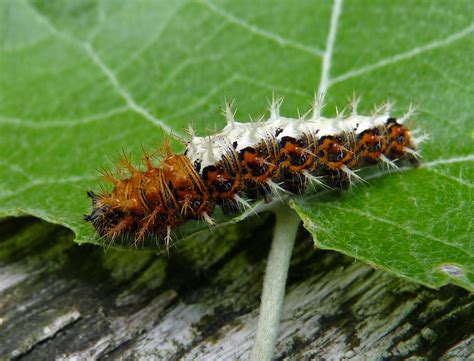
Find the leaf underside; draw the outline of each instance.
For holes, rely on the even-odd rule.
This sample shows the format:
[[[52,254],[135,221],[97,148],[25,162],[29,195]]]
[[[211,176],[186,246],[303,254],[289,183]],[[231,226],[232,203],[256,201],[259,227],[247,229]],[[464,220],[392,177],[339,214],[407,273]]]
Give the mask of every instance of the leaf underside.
[[[30,214],[67,227],[75,232],[77,242],[99,242],[91,226],[82,221],[82,216],[90,207],[85,191],[98,188],[98,170],[105,164],[114,163],[121,150],[140,158],[141,148],[154,149],[163,142],[160,127],[181,137],[191,121],[200,134],[209,134],[223,126],[220,108],[224,95],[237,101],[239,118],[259,117],[267,106],[266,100],[274,92],[285,97],[281,113],[292,117],[305,110],[315,90],[326,90],[325,116],[335,115],[335,105],[342,109],[354,91],[363,97],[359,110],[369,113],[374,105],[390,99],[396,102],[395,111],[398,116],[413,102],[419,108],[412,126],[428,132],[432,138],[422,146],[423,166],[419,169],[381,175],[344,193],[327,192],[296,199],[292,203],[318,247],[340,251],[398,275],[432,287],[452,283],[474,290],[473,231],[474,128],[472,100],[474,94],[472,1],[443,2],[323,1],[240,2],[140,1],[88,1],[60,2],[7,0],[0,3],[0,214],[4,216]],[[180,231],[180,236],[192,243],[195,232],[210,232],[204,224],[194,224]],[[172,144],[176,152],[182,152],[182,146],[177,141]]]

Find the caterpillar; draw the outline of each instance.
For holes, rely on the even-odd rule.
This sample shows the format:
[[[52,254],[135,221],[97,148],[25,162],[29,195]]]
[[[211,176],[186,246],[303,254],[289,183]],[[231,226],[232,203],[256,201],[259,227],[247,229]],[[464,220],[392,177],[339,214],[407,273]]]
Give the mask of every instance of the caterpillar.
[[[304,194],[309,183],[327,187],[348,188],[354,180],[360,180],[356,170],[379,163],[397,170],[400,162],[407,162],[415,166],[419,165],[418,145],[425,137],[415,138],[405,124],[414,112],[411,107],[407,114],[397,119],[391,116],[391,103],[380,106],[370,117],[357,114],[358,97],[350,102],[351,113],[346,118],[342,112],[332,119],[321,116],[322,96],[318,94],[314,100],[311,110],[297,119],[286,118],[280,115],[281,98],[273,98],[270,104],[270,115],[268,119],[248,123],[236,122],[232,105],[226,102],[223,112],[228,123],[220,133],[205,137],[198,137],[190,126],[184,154],[173,154],[167,141],[160,166],[156,166],[148,152],[143,155],[144,170],[139,170],[125,156],[115,173],[103,171],[103,178],[114,186],[111,192],[103,190],[99,195],[89,190],[88,195],[92,200],[92,212],[84,217],[85,221],[92,223],[99,235],[112,241],[120,237],[129,237],[136,246],[148,236],[156,238],[168,248],[172,237],[172,231],[189,220],[201,220],[214,225],[212,216],[216,206],[222,207],[224,213],[231,214],[250,206],[248,202],[260,199],[270,202],[275,195],[283,193],[298,195]]]

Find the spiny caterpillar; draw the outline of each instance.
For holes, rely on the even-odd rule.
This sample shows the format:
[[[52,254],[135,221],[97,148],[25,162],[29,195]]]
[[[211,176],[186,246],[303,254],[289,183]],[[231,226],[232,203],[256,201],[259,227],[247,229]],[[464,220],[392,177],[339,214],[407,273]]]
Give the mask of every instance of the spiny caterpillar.
[[[328,187],[347,188],[353,180],[360,179],[355,170],[378,163],[397,169],[400,162],[407,161],[417,167],[419,155],[416,149],[423,137],[415,139],[404,123],[412,114],[412,110],[398,120],[390,115],[391,107],[389,103],[380,107],[370,116],[357,115],[358,99],[354,98],[350,104],[352,111],[349,117],[340,114],[334,119],[321,117],[321,96],[316,96],[311,110],[305,115],[297,119],[281,117],[279,111],[282,100],[273,98],[270,107],[270,117],[264,121],[241,123],[234,120],[235,113],[226,101],[224,113],[228,123],[221,133],[205,137],[199,137],[189,128],[190,139],[186,143],[186,149],[183,155],[172,154],[168,144],[165,148],[166,153],[159,167],[155,166],[148,154],[144,155],[145,170],[139,170],[125,157],[116,175],[107,170],[103,177],[115,186],[111,192],[104,191],[100,194],[87,192],[92,199],[92,213],[85,216],[85,220],[92,223],[101,237],[112,241],[119,237],[130,237],[136,246],[148,236],[158,238],[168,249],[172,231],[189,220],[201,220],[214,225],[212,215],[217,204],[223,208],[224,213],[234,213],[249,206],[249,201],[263,199],[268,202],[281,192],[299,195],[304,193],[309,182]]]

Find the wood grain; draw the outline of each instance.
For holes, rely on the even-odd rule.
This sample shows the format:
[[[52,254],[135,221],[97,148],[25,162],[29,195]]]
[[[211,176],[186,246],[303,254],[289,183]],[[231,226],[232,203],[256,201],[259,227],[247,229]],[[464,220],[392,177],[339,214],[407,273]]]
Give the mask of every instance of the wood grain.
[[[24,360],[61,359],[164,359],[168,360],[193,359],[247,359],[252,346],[256,325],[265,259],[268,252],[273,222],[272,216],[264,216],[259,220],[251,220],[246,224],[229,228],[210,237],[177,246],[168,257],[146,252],[128,252],[74,244],[72,234],[65,229],[30,218],[11,218],[0,222],[0,358]],[[308,234],[301,230],[292,259],[275,359],[384,359],[418,357],[425,359],[469,359],[474,357],[473,316],[473,296],[461,289],[453,286],[432,290],[393,276],[335,252],[315,250]]]

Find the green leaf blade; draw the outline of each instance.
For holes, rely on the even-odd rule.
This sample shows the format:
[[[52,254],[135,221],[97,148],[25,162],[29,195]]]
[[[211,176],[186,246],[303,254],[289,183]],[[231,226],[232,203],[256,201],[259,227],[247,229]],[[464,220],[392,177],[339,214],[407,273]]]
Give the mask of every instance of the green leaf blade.
[[[454,283],[472,290],[474,279],[472,229],[470,225],[474,213],[472,185],[460,185],[458,181],[450,178],[439,178],[434,171],[438,167],[419,169],[371,180],[370,184],[361,186],[338,197],[333,194],[298,200],[293,203],[296,210],[302,217],[305,226],[314,237],[316,246],[326,249],[337,250],[374,265],[432,287],[439,287],[448,283]],[[459,267],[459,274],[454,275],[442,270],[451,265]]]

